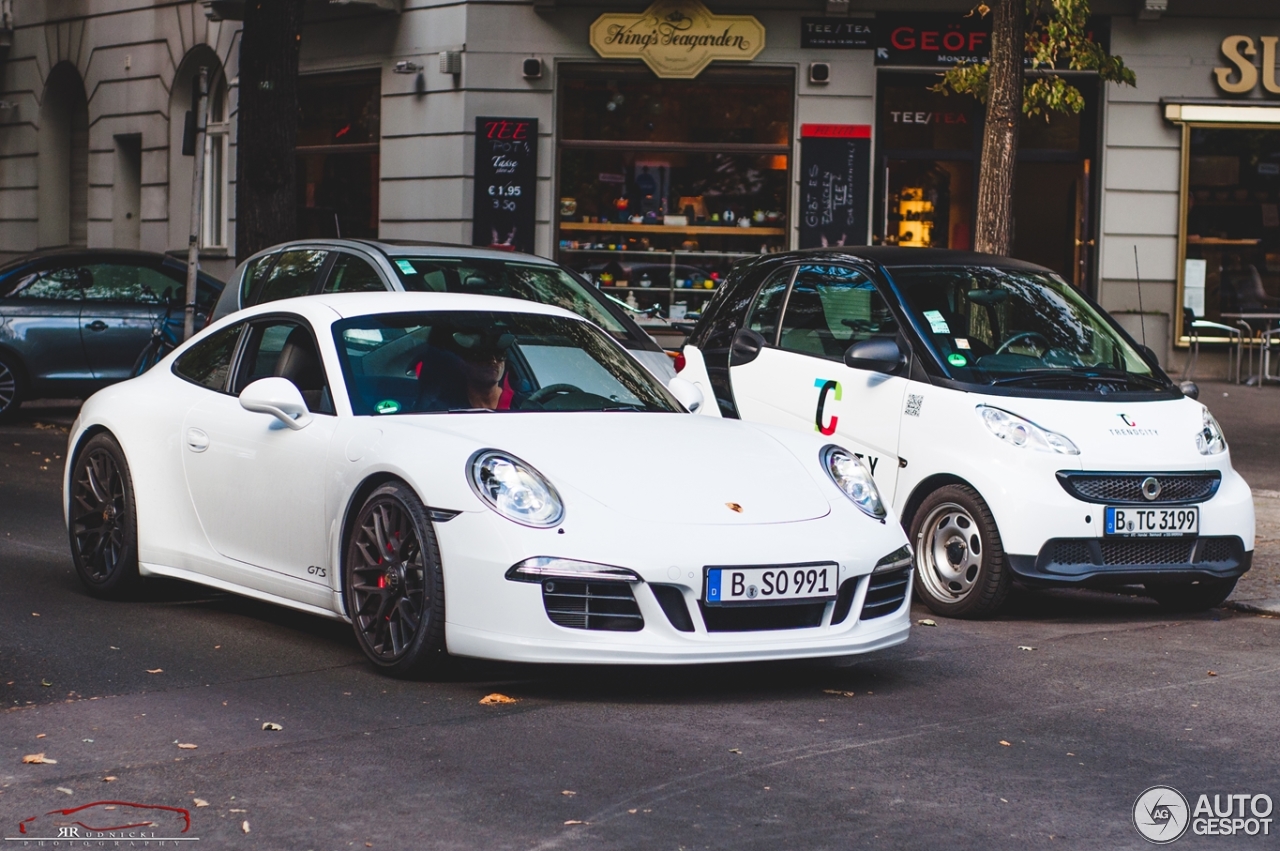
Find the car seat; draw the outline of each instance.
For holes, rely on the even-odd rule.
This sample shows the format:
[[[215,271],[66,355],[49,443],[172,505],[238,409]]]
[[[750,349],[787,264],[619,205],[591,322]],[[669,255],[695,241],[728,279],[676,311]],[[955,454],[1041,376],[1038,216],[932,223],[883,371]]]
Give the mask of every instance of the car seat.
[[[308,331],[301,327],[295,327],[289,334],[279,354],[273,372],[273,376],[287,378],[297,387],[311,412],[331,413],[323,370],[313,341]]]

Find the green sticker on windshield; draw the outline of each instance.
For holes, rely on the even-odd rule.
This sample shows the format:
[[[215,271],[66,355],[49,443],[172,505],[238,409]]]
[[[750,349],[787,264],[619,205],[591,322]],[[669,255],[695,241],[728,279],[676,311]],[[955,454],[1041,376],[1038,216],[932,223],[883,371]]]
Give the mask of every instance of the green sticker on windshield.
[[[957,367],[963,367],[967,365],[967,359],[963,354],[957,353],[953,353],[947,356],[948,363]]]
[[[416,270],[410,261],[403,259],[397,259],[395,262],[397,266],[402,273],[411,275],[416,274]]]
[[[375,406],[375,411],[379,414],[393,414],[398,412],[401,408],[400,403],[394,400],[384,400],[379,402]]]

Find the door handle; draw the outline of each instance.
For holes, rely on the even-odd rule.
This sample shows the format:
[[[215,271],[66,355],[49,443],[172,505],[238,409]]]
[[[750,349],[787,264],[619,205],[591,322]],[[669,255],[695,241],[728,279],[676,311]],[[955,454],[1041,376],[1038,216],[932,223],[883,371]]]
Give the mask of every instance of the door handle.
[[[108,324],[101,320],[96,320],[84,326],[86,329],[97,332],[107,330]]]
[[[205,451],[208,447],[210,442],[207,434],[198,428],[189,428],[186,432],[186,444],[191,451],[199,453]]]

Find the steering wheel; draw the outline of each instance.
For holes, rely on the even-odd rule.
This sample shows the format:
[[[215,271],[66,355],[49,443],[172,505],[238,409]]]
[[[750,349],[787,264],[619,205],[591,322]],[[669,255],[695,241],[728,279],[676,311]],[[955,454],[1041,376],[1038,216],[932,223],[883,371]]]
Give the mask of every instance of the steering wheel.
[[[996,350],[994,354],[998,355],[1004,353],[1018,341],[1026,339],[1037,339],[1042,345],[1042,351],[1040,357],[1044,357],[1052,348],[1046,338],[1040,333],[1035,331],[1019,332],[1003,342]]]
[[[557,394],[562,394],[576,392],[583,392],[580,388],[574,385],[566,383],[557,383],[542,387],[535,391],[525,398],[524,404],[538,404]]]

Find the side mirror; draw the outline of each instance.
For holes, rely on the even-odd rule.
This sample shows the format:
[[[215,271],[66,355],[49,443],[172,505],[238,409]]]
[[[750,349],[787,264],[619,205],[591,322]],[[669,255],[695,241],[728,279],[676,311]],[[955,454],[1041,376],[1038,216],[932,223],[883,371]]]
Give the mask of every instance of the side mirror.
[[[765,337],[750,329],[744,328],[735,333],[731,346],[731,365],[739,365],[751,362],[755,359],[766,344]]]
[[[300,430],[310,423],[312,418],[300,391],[290,380],[280,377],[268,377],[252,382],[239,395],[240,406],[245,410],[272,415],[288,427],[295,430]]]
[[[1197,384],[1193,381],[1188,380],[1181,382],[1180,387],[1181,392],[1187,397],[1193,400],[1198,400],[1200,392]]]
[[[907,365],[907,356],[896,339],[888,337],[870,339],[854,344],[847,349],[843,357],[844,364],[850,368],[867,370],[892,375],[901,371]]]
[[[676,375],[667,384],[668,389],[684,407],[692,413],[697,413],[705,401],[703,393],[697,385]]]

